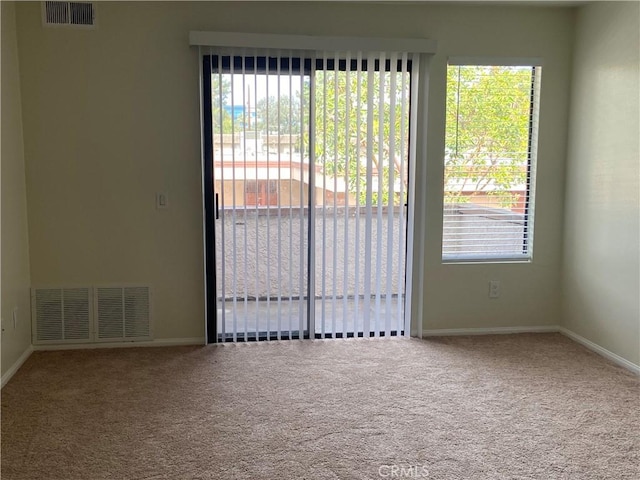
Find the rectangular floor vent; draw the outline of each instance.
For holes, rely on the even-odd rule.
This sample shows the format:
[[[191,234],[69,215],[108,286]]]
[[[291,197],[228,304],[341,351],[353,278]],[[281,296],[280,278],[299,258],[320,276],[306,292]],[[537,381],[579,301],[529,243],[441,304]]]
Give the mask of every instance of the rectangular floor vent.
[[[96,287],[95,292],[96,318],[97,326],[96,341],[120,341],[147,340],[151,339],[150,302],[150,288],[145,286],[137,286],[133,287]]]
[[[43,4],[43,21],[44,25],[70,26],[85,27],[95,27],[95,6],[93,2],[78,2],[56,1],[45,1]]]
[[[90,342],[92,338],[92,324],[90,288],[38,288],[32,290],[33,344],[62,343],[81,343]]]

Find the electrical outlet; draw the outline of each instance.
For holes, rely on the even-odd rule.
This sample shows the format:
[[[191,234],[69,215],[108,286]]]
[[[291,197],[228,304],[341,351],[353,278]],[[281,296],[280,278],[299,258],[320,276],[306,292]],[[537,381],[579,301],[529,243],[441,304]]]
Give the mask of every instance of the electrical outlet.
[[[168,195],[166,192],[157,192],[156,195],[156,208],[159,209],[167,209],[169,204]]]
[[[499,298],[500,294],[500,281],[496,280],[492,280],[490,281],[489,282],[489,298]]]

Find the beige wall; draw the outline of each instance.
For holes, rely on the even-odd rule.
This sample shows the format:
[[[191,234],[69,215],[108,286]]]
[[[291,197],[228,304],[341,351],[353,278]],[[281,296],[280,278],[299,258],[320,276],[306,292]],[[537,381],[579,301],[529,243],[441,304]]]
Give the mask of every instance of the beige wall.
[[[424,325],[426,329],[546,325],[557,324],[559,320],[560,290],[560,250],[562,221],[565,145],[573,15],[571,11],[538,9],[530,10],[520,8],[478,7],[442,8],[443,16],[434,18],[429,15],[427,34],[439,41],[438,52],[431,64],[428,137],[425,272],[425,314]],[[468,55],[541,57],[543,61],[534,237],[534,260],[529,264],[512,264],[442,265],[440,258],[442,227],[442,193],[446,55]],[[491,278],[501,281],[501,299],[488,299],[488,282]]]
[[[639,310],[640,272],[639,260],[640,200],[639,95],[640,75],[639,30],[640,6],[637,2],[606,3],[582,7],[577,17],[576,40],[572,86],[565,224],[563,326],[640,366],[640,314]]]
[[[19,66],[16,36],[15,4],[2,1],[1,6],[1,212],[1,310],[3,331],[1,338],[1,370],[3,376],[31,345],[29,249],[28,244],[27,209],[25,183],[25,166],[24,159]],[[17,308],[17,320],[15,328],[12,317],[15,308]]]
[[[236,31],[267,33],[424,37],[438,40],[438,52],[431,65],[427,159],[419,162],[419,172],[426,167],[429,181],[418,189],[427,195],[427,211],[421,211],[419,221],[426,221],[425,265],[425,292],[424,328],[444,328],[549,325],[560,322],[560,269],[564,172],[573,17],[571,9],[547,8],[321,3],[280,4],[250,3],[98,3],[96,31],[41,27],[40,2],[18,5],[19,44],[21,61],[30,225],[32,280],[34,284],[134,282],[150,283],[155,289],[156,338],[203,337],[204,310],[198,73],[198,52],[187,45],[189,30]],[[461,55],[540,57],[544,58],[534,261],[530,264],[442,265],[440,259],[446,56]],[[155,191],[169,192],[170,209],[155,210],[154,205]],[[502,280],[502,298],[488,299],[488,279]]]

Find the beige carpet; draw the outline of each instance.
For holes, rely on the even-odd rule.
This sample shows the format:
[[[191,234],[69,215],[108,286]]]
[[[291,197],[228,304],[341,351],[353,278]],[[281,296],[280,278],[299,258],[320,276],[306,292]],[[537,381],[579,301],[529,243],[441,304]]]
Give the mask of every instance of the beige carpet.
[[[640,379],[556,333],[426,340],[392,339],[359,339],[229,345],[214,347],[146,348],[35,353],[2,391],[2,479],[367,479],[396,478],[473,479],[640,479]]]

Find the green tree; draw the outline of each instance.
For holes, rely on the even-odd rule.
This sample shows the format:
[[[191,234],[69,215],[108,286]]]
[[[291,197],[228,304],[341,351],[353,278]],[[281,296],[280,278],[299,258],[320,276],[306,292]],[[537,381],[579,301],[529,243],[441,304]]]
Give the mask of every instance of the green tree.
[[[212,113],[213,129],[214,133],[231,133],[233,129],[233,122],[232,115],[223,107],[230,104],[231,86],[231,74],[214,74],[211,76],[212,104]]]
[[[389,184],[392,174],[394,183],[400,178],[401,155],[407,151],[408,111],[402,111],[403,86],[405,98],[408,98],[408,74],[396,73],[395,90],[391,90],[391,72],[382,74],[383,82],[379,72],[370,75],[366,72],[325,71],[315,72],[315,131],[314,142],[316,163],[322,165],[321,173],[330,178],[337,176],[346,179],[350,193],[357,193],[360,204],[364,204],[367,193],[367,158],[371,160],[372,173],[378,177],[378,184],[373,187],[371,200],[375,204],[388,205],[390,192]],[[403,199],[393,197],[393,204],[405,203]],[[404,177],[405,186],[407,169],[405,161]],[[393,124],[390,116],[394,109]]]
[[[461,194],[464,189],[484,192],[495,197],[503,207],[511,207],[516,200],[511,191],[513,186],[526,183],[531,101],[532,69],[517,67],[474,67],[449,67],[447,74],[447,86],[445,180],[446,192],[446,202],[463,202],[469,199]],[[397,181],[400,174],[400,148],[407,155],[408,112],[401,112],[403,89],[402,76],[398,74],[395,91],[391,92],[391,74],[387,72],[384,77],[384,91],[380,89],[380,75],[377,71],[371,78],[366,72],[350,72],[318,71],[315,78],[315,160],[321,164],[325,175],[347,175],[350,192],[360,192],[360,202],[364,201],[366,193],[367,133],[372,132],[371,156],[374,172],[378,172],[383,189],[381,200],[376,190],[371,199],[386,206],[388,202],[390,174]],[[368,107],[372,109],[373,121],[369,131]],[[408,95],[408,79],[404,85],[405,99]],[[390,112],[395,109],[393,132]],[[383,133],[381,143],[379,134],[381,120]],[[391,152],[391,145],[395,146],[395,151]],[[397,205],[401,199],[393,199]]]
[[[277,132],[281,135],[288,134],[300,134],[300,92],[295,92],[293,96],[283,95],[279,97],[273,95],[266,98],[261,98],[256,105],[256,124],[258,131],[265,132]]]
[[[450,66],[447,71],[447,93],[445,159],[445,203],[457,203],[469,201],[462,191],[483,191],[495,197],[503,207],[511,207],[516,200],[509,190],[515,185],[525,183],[527,175],[527,164],[532,76],[532,68],[485,66]]]

